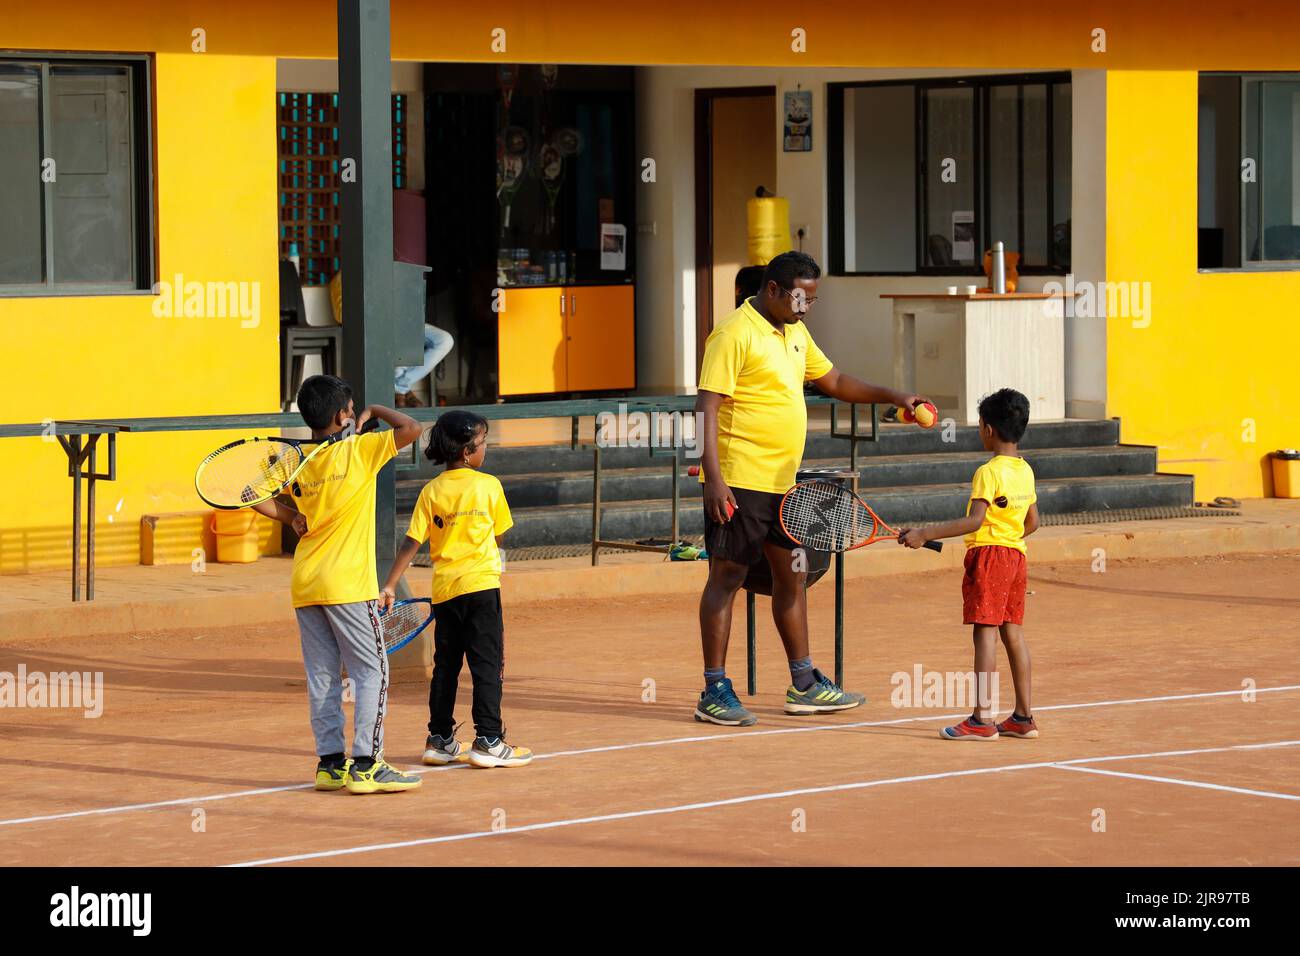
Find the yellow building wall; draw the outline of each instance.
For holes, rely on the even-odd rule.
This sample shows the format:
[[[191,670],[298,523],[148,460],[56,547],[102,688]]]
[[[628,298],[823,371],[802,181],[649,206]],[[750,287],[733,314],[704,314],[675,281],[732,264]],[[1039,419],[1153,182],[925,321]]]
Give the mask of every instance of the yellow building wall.
[[[278,313],[275,108],[274,58],[162,53],[156,57],[155,108],[157,244],[160,280],[174,282],[177,272],[188,282],[247,282],[258,295],[259,319],[160,317],[154,314],[155,297],[149,294],[0,298],[5,406],[0,421],[35,422],[57,419],[171,416],[274,411],[278,400]],[[202,455],[232,436],[211,432],[119,436],[117,481],[98,484],[97,554],[100,565],[136,562],[141,514],[202,508],[192,486],[193,468]],[[70,563],[71,484],[63,451],[55,440],[0,439],[0,572],[66,566]],[[110,35],[102,39],[106,48],[129,49],[134,46]]]
[[[1292,0],[1206,4],[1112,0],[1028,7],[998,21],[985,6],[961,2],[862,9],[842,2],[798,8],[771,0],[706,4],[665,0],[651,9],[586,0],[557,4],[518,0],[454,9],[424,0],[392,0],[394,59],[522,62],[907,67],[1086,68],[1111,70],[1108,181],[1108,276],[1152,281],[1156,314],[1147,330],[1110,322],[1110,407],[1125,418],[1125,439],[1162,444],[1162,467],[1197,473],[1199,494],[1258,494],[1269,488],[1259,462],[1270,446],[1300,443],[1295,433],[1296,378],[1287,366],[1296,341],[1290,318],[1300,288],[1297,274],[1200,276],[1195,265],[1196,69],[1300,69],[1300,5]],[[258,284],[262,321],[243,329],[238,319],[156,317],[148,295],[0,299],[0,366],[6,389],[5,422],[271,411],[278,399],[275,93],[275,57],[334,57],[337,50],[335,0],[301,0],[292,10],[266,0],[52,0],[44,4],[9,4],[0,23],[0,49],[153,53],[158,277]],[[62,450],[37,438],[0,440],[0,572],[66,565],[69,561],[70,484]],[[121,436],[118,481],[100,486],[99,561],[125,564],[137,559],[139,515],[200,507],[190,485],[194,463],[228,434]],[[1245,417],[1258,423],[1254,445],[1240,440]],[[1106,53],[1093,52],[1094,29],[1106,30]],[[505,53],[493,52],[493,30],[504,29]]]
[[[1197,499],[1272,494],[1268,452],[1300,444],[1300,318],[1300,272],[1197,273],[1197,129],[1198,75],[1194,72],[1112,71],[1107,77],[1107,282],[1150,282],[1151,320],[1111,316],[1107,323],[1108,413],[1123,418],[1123,441],[1159,445],[1160,470],[1195,475]]]

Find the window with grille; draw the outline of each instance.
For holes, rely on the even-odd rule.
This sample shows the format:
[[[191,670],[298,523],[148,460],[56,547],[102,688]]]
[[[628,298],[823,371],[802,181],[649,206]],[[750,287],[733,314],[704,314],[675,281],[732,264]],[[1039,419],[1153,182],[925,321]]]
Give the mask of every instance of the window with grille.
[[[279,234],[280,257],[288,258],[295,248],[300,258],[300,273],[305,285],[325,284],[339,270],[340,199],[338,183],[340,157],[337,92],[279,92],[278,96]],[[407,125],[408,97],[404,94],[392,95],[393,188],[406,187]]]

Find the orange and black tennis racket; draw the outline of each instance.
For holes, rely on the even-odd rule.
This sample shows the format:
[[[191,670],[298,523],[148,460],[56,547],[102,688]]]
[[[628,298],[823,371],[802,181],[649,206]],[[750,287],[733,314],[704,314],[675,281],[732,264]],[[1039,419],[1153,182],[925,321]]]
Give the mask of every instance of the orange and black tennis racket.
[[[842,485],[820,480],[811,480],[796,484],[783,498],[780,507],[780,521],[787,535],[801,545],[818,551],[845,552],[884,540],[898,541],[902,533],[887,524],[858,496]],[[942,542],[929,540],[923,547],[937,552],[942,551]]]

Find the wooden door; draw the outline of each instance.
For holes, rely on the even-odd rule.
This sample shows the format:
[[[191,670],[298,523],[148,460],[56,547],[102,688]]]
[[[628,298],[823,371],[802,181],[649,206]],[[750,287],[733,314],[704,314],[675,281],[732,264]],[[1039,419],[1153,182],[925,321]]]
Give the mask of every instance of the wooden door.
[[[560,392],[565,390],[568,377],[565,343],[565,318],[561,311],[561,294],[568,291],[557,287],[527,288],[511,287],[502,291],[504,306],[498,313],[499,330],[498,343],[498,395],[505,396]]]
[[[568,297],[566,338],[569,391],[588,391],[635,388],[635,364],[634,287],[630,284],[612,286],[576,286],[563,290]]]

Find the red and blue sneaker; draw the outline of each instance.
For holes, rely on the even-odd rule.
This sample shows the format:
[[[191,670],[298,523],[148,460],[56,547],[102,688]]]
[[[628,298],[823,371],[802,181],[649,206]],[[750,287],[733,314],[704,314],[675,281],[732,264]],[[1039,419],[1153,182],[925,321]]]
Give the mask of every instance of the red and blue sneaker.
[[[976,723],[969,717],[959,724],[941,729],[939,733],[940,737],[947,740],[996,740],[999,735],[999,727],[992,723]]]
[[[1032,739],[1039,737],[1039,732],[1033,717],[1023,718],[1014,713],[1011,716],[997,725],[998,735],[1024,739]]]

